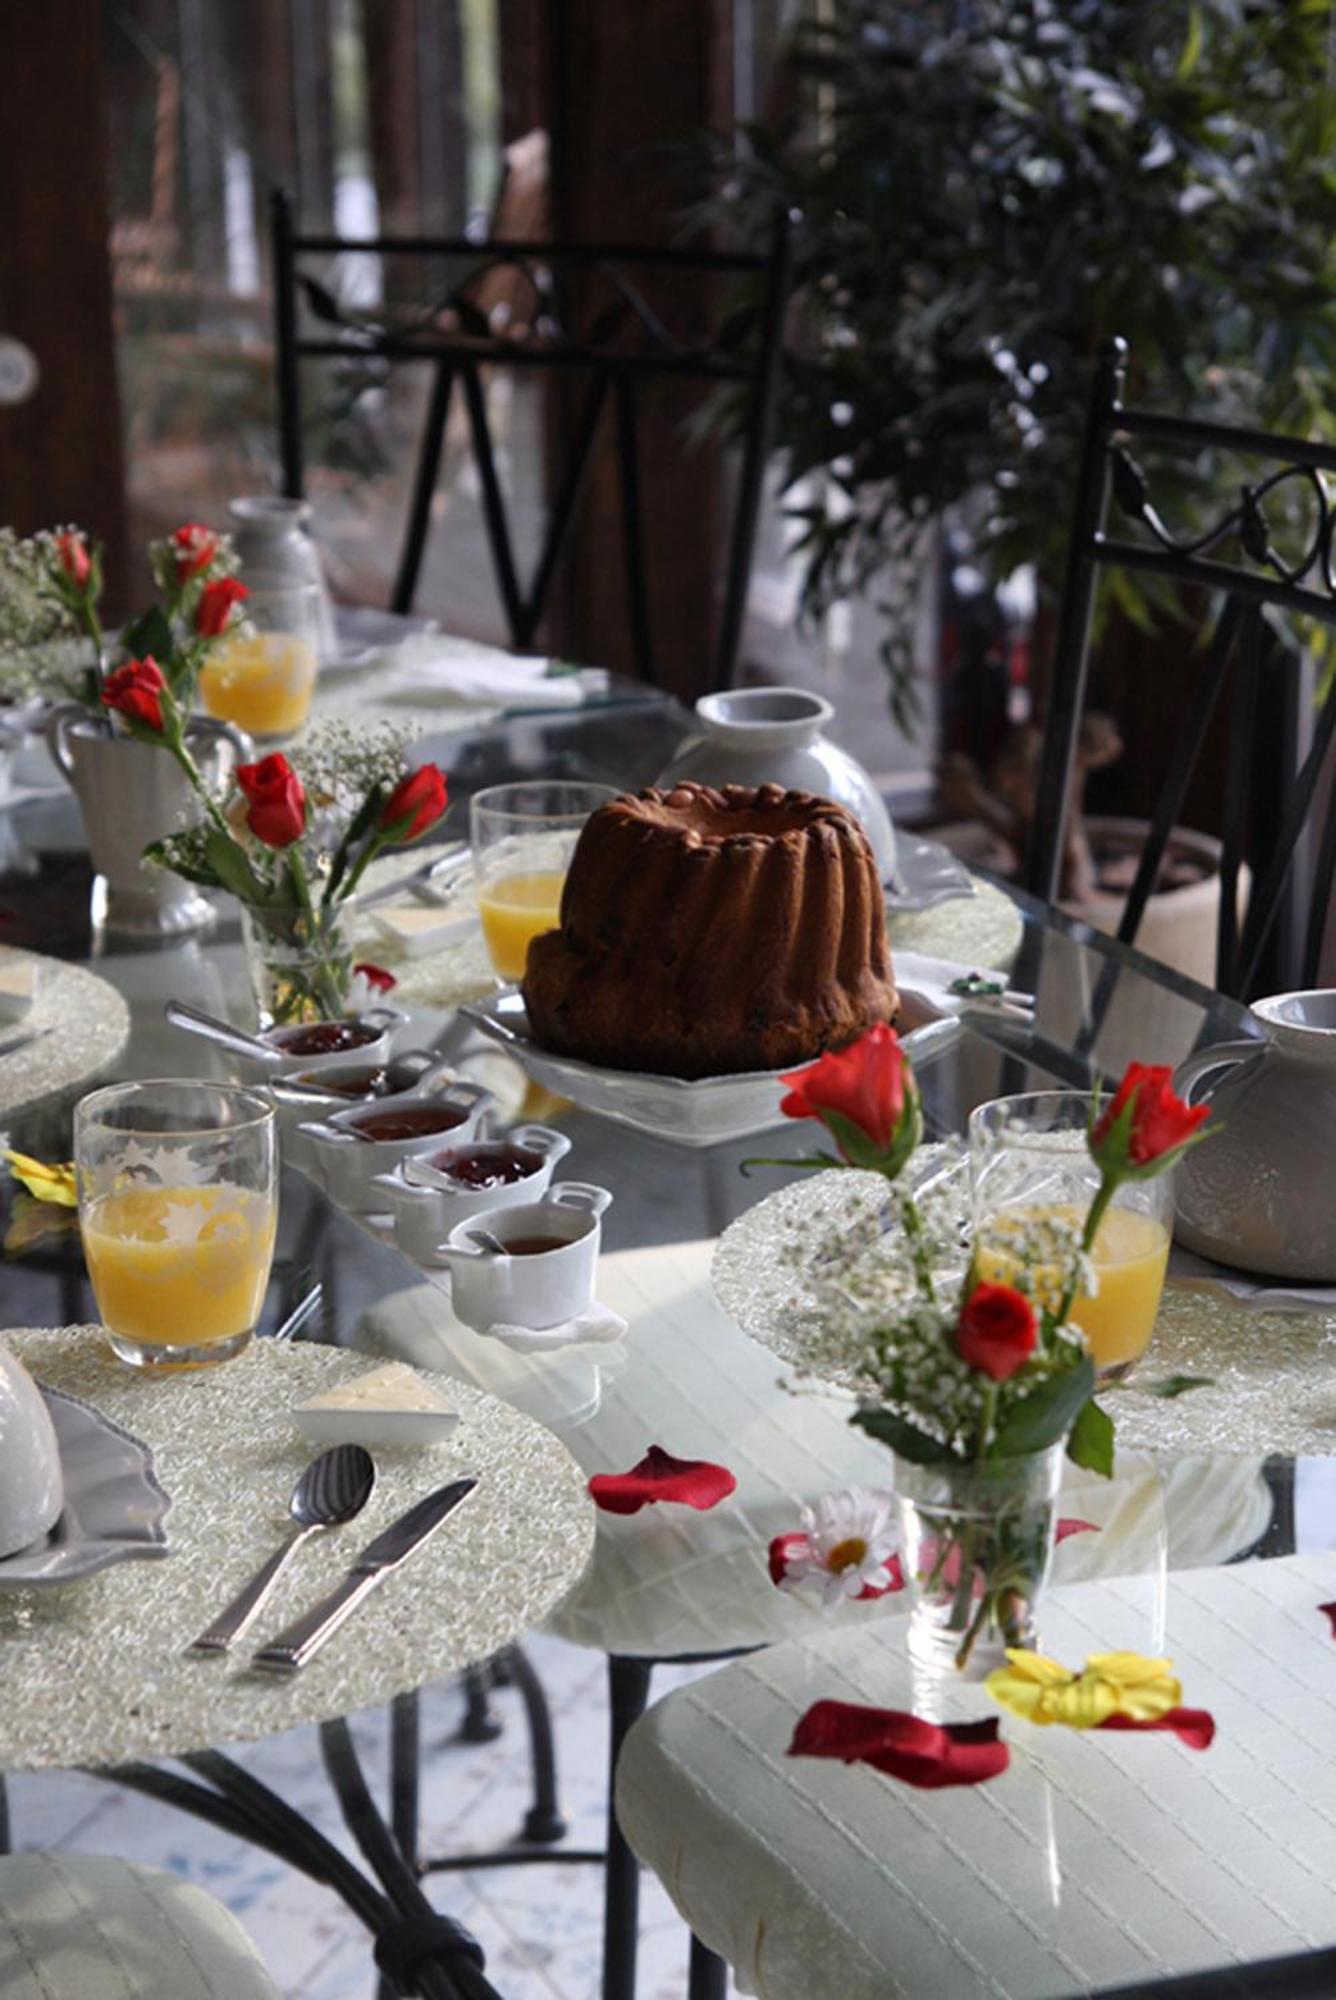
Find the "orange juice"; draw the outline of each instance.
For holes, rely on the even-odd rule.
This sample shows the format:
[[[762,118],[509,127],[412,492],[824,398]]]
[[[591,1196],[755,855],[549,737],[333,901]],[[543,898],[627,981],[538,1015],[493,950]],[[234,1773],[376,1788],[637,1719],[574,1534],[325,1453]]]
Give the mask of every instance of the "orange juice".
[[[1158,1219],[1141,1211],[1115,1207],[1105,1212],[1090,1257],[1099,1282],[1096,1296],[1077,1294],[1070,1317],[1081,1330],[1098,1371],[1125,1367],[1144,1353],[1153,1332],[1164,1284],[1170,1246],[1169,1230]],[[1009,1259],[996,1243],[997,1234],[1024,1227],[1028,1221],[1053,1218],[1080,1228],[1085,1216],[1075,1207],[1057,1206],[1049,1208],[1018,1209],[994,1218],[985,1226],[995,1239],[981,1247],[979,1262],[982,1275],[1006,1283]]]
[[[533,938],[557,927],[565,871],[549,870],[508,875],[484,883],[479,894],[479,908],[487,947],[494,968],[502,979],[517,980],[523,978],[529,945]]]
[[[254,1191],[225,1184],[212,1186],[136,1187],[108,1194],[93,1202],[81,1218],[84,1251],[101,1318],[112,1332],[144,1346],[201,1345],[233,1339],[254,1327],[260,1313],[274,1247],[277,1204]]]
[[[205,711],[215,718],[230,721],[257,737],[288,735],[301,727],[308,715],[317,674],[317,653],[308,640],[283,632],[250,632],[222,640],[206,658],[199,676],[199,695]]]

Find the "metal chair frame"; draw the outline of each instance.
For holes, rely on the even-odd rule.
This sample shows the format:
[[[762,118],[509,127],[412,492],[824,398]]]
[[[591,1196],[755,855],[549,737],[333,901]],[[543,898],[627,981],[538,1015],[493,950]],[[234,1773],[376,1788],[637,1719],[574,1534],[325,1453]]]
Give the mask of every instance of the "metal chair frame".
[[[455,383],[463,398],[492,563],[513,647],[532,649],[581,496],[599,423],[609,405],[614,414],[624,565],[635,662],[640,678],[657,686],[642,505],[639,423],[645,389],[656,380],[671,379],[738,391],[748,399],[712,684],[726,687],[733,677],[742,631],[777,381],[790,266],[788,226],[781,221],[767,256],[707,250],[406,236],[354,239],[296,230],[290,195],[278,189],[271,196],[279,429],[284,493],[303,497],[304,473],[299,377],[303,359],[429,364],[434,372],[391,603],[398,613],[411,610],[418,583]],[[498,367],[580,372],[586,377],[564,466],[555,487],[537,566],[527,587],[521,582],[481,371]],[[400,321],[347,313],[324,285],[298,268],[301,257],[352,252],[469,261],[468,272],[417,313]],[[648,271],[668,271],[702,281],[752,278],[763,286],[758,336],[744,353],[733,344],[727,320],[701,341],[676,337],[642,292],[639,278]],[[504,268],[527,286],[534,310],[517,333],[498,327],[472,296],[481,278]],[[605,279],[613,299],[581,333],[568,330],[564,298],[572,275]],[[320,332],[301,331],[298,300],[303,296]]]
[[[1336,625],[1336,503],[1321,474],[1336,474],[1336,447],[1125,406],[1122,397],[1128,347],[1116,338],[1102,350],[1087,412],[1032,835],[1023,885],[1049,902],[1056,898],[1073,755],[1086,695],[1095,593],[1101,570],[1121,567],[1221,595],[1223,606],[1197,669],[1186,721],[1178,736],[1117,937],[1125,944],[1134,939],[1229,673],[1235,675],[1227,760],[1216,981],[1220,991],[1251,998],[1336,727],[1336,678],[1314,715],[1311,744],[1300,762],[1291,741],[1289,768],[1277,773],[1274,823],[1254,846],[1254,875],[1241,928],[1238,919],[1238,889],[1259,743],[1266,737],[1263,692],[1277,692],[1283,647],[1269,613],[1285,612]],[[1221,450],[1277,462],[1263,478],[1241,484],[1236,504],[1202,533],[1182,537],[1169,528],[1151,500],[1149,480],[1130,448],[1137,439],[1178,447]],[[1332,798],[1317,855],[1296,985],[1315,984],[1336,858],[1336,802]],[[1308,488],[1315,517],[1307,545],[1288,561],[1275,545],[1265,503],[1281,484],[1296,481]],[[1109,499],[1142,539],[1108,530]],[[1243,561],[1225,560],[1217,552],[1222,543],[1237,543]]]

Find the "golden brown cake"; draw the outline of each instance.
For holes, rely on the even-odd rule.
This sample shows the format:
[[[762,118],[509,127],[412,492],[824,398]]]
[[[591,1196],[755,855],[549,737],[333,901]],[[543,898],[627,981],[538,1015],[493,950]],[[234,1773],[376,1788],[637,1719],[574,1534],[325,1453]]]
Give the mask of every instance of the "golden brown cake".
[[[849,1042],[874,1023],[891,1021],[897,1007],[878,870],[862,826],[845,808],[821,797],[772,785],[716,789],[684,781],[671,790],[621,796],[593,814],[581,833],[564,886],[559,928],[534,939],[522,987],[531,1031],[543,1048],[603,1065],[688,1078],[787,1067]]]

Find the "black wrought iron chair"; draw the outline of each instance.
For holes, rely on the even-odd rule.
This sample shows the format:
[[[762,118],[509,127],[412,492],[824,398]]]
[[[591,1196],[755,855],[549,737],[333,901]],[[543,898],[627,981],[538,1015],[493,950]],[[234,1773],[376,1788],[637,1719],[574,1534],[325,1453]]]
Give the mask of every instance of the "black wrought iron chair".
[[[1316,984],[1336,857],[1336,794],[1328,808],[1317,854],[1302,853],[1336,722],[1336,674],[1311,714],[1311,741],[1303,748],[1306,729],[1281,613],[1336,626],[1336,511],[1324,475],[1336,475],[1336,447],[1125,406],[1122,400],[1127,347],[1115,339],[1101,353],[1087,415],[1025,886],[1047,900],[1057,895],[1074,752],[1086,697],[1096,592],[1102,570],[1123,568],[1210,593],[1220,602],[1209,641],[1200,650],[1184,724],[1178,733],[1118,934],[1123,943],[1134,940],[1225,688],[1231,677],[1216,980],[1221,991],[1246,999],[1260,989]],[[1179,451],[1224,453],[1268,468],[1240,482],[1236,504],[1203,533],[1177,534],[1153,504],[1150,479],[1134,454],[1137,443]],[[1312,866],[1307,909],[1278,941],[1278,919],[1297,856]],[[1304,520],[1284,531],[1301,545],[1286,556],[1266,508],[1286,487],[1305,500]],[[1239,887],[1245,860],[1252,878],[1241,916]],[[1110,525],[1110,498],[1121,520]]]
[[[391,602],[394,611],[410,611],[418,583],[455,385],[462,394],[493,568],[512,643],[520,651],[534,646],[584,488],[596,432],[609,405],[613,413],[625,577],[633,653],[640,678],[656,683],[639,439],[643,402],[654,385],[671,381],[739,395],[743,400],[740,455],[713,678],[716,687],[730,684],[740,641],[761,496],[789,266],[787,227],[781,223],[767,257],[697,249],[410,237],[359,239],[297,232],[290,197],[280,189],[271,196],[280,437],[285,494],[300,498],[304,480],[300,363],[314,359],[430,365],[434,373]],[[522,582],[484,386],[485,372],[498,368],[561,372],[583,381],[567,451],[556,481],[537,563],[528,586]],[[438,270],[465,261],[467,269],[410,312],[354,313],[342,307],[322,282],[300,268],[302,258],[353,252],[420,258]],[[670,274],[694,303],[729,280],[749,280],[762,290],[758,337],[739,348],[726,299],[707,332],[692,337],[675,334],[642,289],[648,274]],[[530,309],[501,315],[485,309],[485,282],[500,271],[520,284]],[[576,331],[570,300],[595,285],[600,295]]]

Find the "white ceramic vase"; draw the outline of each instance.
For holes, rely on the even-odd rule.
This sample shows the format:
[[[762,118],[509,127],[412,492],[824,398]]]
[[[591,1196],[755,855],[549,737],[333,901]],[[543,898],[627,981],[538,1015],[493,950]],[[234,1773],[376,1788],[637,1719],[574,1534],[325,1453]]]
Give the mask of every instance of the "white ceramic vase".
[[[33,1378],[11,1352],[0,1345],[0,1558],[7,1557],[45,1536],[55,1524],[63,1508],[63,1480],[57,1438],[47,1406]]]
[[[685,779],[713,786],[732,783],[750,786],[773,783],[832,799],[848,808],[863,824],[884,882],[893,878],[896,850],[892,821],[868,773],[850,756],[821,734],[835,713],[828,702],[804,688],[759,687],[720,692],[699,698],[695,706],[701,733],[687,741],[656,782],[666,788]]]
[[[166,749],[128,737],[78,703],[55,708],[47,725],[51,755],[78,798],[97,879],[94,885],[94,918],[99,927],[121,935],[145,937],[182,935],[200,928],[212,918],[213,908],[196,886],[166,869],[142,861],[146,846],[199,817],[200,805],[183,771]],[[231,724],[196,716],[187,729],[187,743],[207,784],[219,789],[233,766],[254,757],[250,740]]]
[[[317,544],[310,533],[311,507],[308,501],[271,496],[241,496],[229,502],[233,538],[244,582],[251,588],[270,590],[292,589],[312,584],[317,587],[318,648],[321,661],[337,657],[338,649],[332,603]]]

